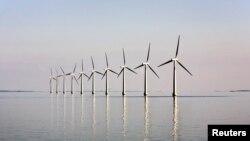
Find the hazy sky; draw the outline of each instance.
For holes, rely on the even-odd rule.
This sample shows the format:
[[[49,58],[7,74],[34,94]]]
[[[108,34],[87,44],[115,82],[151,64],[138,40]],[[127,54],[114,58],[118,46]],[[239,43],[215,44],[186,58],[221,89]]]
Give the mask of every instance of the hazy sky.
[[[86,72],[90,73],[91,68],[90,55],[94,57],[95,64],[98,70],[102,71],[105,66],[105,50],[108,55],[110,66],[119,73],[120,69],[119,66],[122,65],[122,48],[125,49],[128,65],[134,68],[146,59],[148,44],[151,41],[151,47],[150,62],[160,76],[160,79],[156,78],[153,73],[149,72],[149,89],[153,90],[172,91],[172,64],[157,68],[158,65],[174,57],[178,35],[180,34],[181,38],[179,54],[179,60],[195,75],[191,76],[178,66],[177,75],[178,88],[180,92],[191,91],[206,91],[240,89],[250,89],[250,1],[246,0],[124,0],[42,0],[38,1],[24,0],[0,0],[0,89],[39,90],[49,90],[49,79],[50,67],[57,68],[61,65],[67,73],[73,70],[74,63],[78,63],[77,71],[80,70],[80,60],[84,59],[84,67]],[[128,72],[128,90],[143,90],[143,69],[138,69],[138,76]],[[121,90],[121,79],[110,75],[111,90]],[[97,77],[97,90],[103,90],[105,82]],[[85,81],[85,88],[89,90],[91,85],[90,82]],[[69,78],[67,81],[69,87]]]

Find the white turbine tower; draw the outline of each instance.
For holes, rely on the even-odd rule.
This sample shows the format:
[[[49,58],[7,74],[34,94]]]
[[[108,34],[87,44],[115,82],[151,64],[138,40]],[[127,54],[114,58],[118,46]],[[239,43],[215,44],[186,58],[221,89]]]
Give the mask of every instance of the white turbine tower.
[[[75,93],[74,92],[74,79],[77,83],[78,84],[76,77],[76,72],[75,74],[76,67],[76,63],[75,66],[73,70],[74,71],[65,75],[70,75],[71,77],[71,94]]]
[[[119,74],[118,73],[118,78],[121,74],[122,72],[123,74],[123,79],[122,83],[123,81],[122,88],[122,94],[123,96],[127,93],[126,92],[125,88],[126,90],[125,85],[126,85],[125,82],[125,73],[126,69],[136,74],[137,74],[137,73],[127,66],[126,67],[125,53],[123,48],[123,60],[124,62],[123,66],[120,67],[122,68]]]
[[[147,68],[149,68],[159,79],[159,76],[157,74],[149,64],[149,62],[147,61],[149,61],[150,47],[150,42],[149,44],[148,53],[146,62],[143,62],[142,64],[135,68],[136,69],[144,66],[145,70],[144,73],[144,95],[145,97],[148,93],[147,88]]]
[[[104,69],[105,71],[102,78],[103,80],[104,76],[106,76],[106,80],[105,89],[105,94],[108,95],[108,90],[109,86],[108,79],[108,73],[109,71],[113,73],[118,75],[118,73],[117,73],[110,68],[109,67],[107,55],[105,52],[106,60],[106,68]]]
[[[55,70],[56,72],[56,76],[54,78],[56,82],[56,95],[58,92],[58,78],[62,76],[57,74],[59,73],[58,72],[56,68]]]
[[[95,94],[95,73],[97,73],[101,75],[104,75],[102,73],[95,70],[94,62],[92,56],[91,57],[92,65],[93,67],[92,72],[88,80],[90,80],[92,76],[92,94]]]
[[[53,80],[54,78],[52,74],[52,67],[50,70],[50,77],[49,75],[50,83],[50,93],[53,93]]]
[[[66,76],[71,74],[65,74],[64,70],[60,67],[60,68],[63,73],[63,75],[61,75],[63,78],[63,94],[65,94],[66,90]]]
[[[179,60],[178,62],[178,57],[177,59],[179,47],[180,35],[179,35],[177,44],[177,48],[175,58],[173,58],[170,60],[158,66],[159,67],[160,67],[169,63],[173,62],[173,91],[172,96],[176,96],[177,95],[176,80],[176,63],[177,63],[185,70],[192,76],[192,75],[180,62]]]
[[[83,59],[82,61],[82,65],[81,72],[78,73],[80,74],[78,79],[82,78],[81,79],[81,85],[80,94],[83,94],[83,76],[87,77],[88,78],[89,78],[87,74],[83,71]]]

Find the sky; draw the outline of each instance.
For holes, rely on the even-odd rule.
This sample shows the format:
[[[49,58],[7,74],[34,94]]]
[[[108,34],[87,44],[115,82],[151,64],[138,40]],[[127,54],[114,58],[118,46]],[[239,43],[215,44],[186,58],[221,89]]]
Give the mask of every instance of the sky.
[[[85,71],[90,75],[91,67],[90,56],[93,56],[96,68],[103,73],[105,66],[105,51],[108,55],[110,67],[119,73],[122,62],[122,48],[125,49],[127,65],[134,68],[146,60],[148,46],[151,42],[151,49],[149,62],[161,78],[156,78],[152,72],[148,73],[149,91],[172,91],[172,85],[173,65],[171,64],[158,68],[158,65],[174,57],[177,43],[178,36],[181,35],[179,54],[178,58],[187,69],[192,72],[193,76],[189,76],[179,65],[177,69],[177,76],[178,90],[183,93],[193,91],[223,91],[241,89],[250,89],[250,39],[250,8],[250,2],[246,0],[154,0],[76,0],[43,0],[39,1],[23,0],[0,0],[0,89],[9,90],[40,90],[45,91],[49,90],[49,80],[50,70],[52,66],[54,75],[56,68],[61,75],[60,66],[67,72],[72,72],[75,62],[79,73],[81,59],[83,59]],[[127,89],[132,90],[143,90],[143,69],[137,69],[137,75],[127,72]],[[110,74],[110,90],[121,90],[122,79]],[[100,75],[97,79],[97,90],[104,90],[105,82]],[[84,80],[86,90],[91,90],[91,81]],[[67,78],[67,90],[71,79]],[[59,89],[63,86],[60,80]]]

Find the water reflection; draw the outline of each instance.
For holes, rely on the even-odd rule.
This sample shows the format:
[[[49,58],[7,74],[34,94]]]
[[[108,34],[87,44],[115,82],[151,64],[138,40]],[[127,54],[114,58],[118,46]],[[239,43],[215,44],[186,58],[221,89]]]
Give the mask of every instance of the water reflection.
[[[144,141],[150,140],[148,139],[149,131],[149,126],[150,128],[149,119],[150,121],[149,117],[150,119],[149,114],[150,114],[149,111],[149,101],[148,97],[144,97],[144,135],[145,133]]]
[[[73,130],[75,126],[75,95],[71,95],[71,102],[72,106],[70,107],[72,107],[71,112],[72,110],[71,116],[72,114],[71,121],[71,125]]]
[[[123,139],[125,140],[127,129],[126,125],[127,123],[126,124],[127,120],[127,107],[126,103],[127,105],[126,100],[126,96],[123,96],[123,101],[122,106],[123,104],[122,108],[123,106],[122,119],[122,127],[123,125],[122,129]]]
[[[64,100],[63,105],[63,126],[65,130],[66,126],[65,122],[66,124],[66,115],[67,111],[66,113],[67,102],[66,99],[67,101],[66,96],[67,95],[63,95],[63,102]]]
[[[110,132],[109,127],[109,96],[106,96],[106,140],[109,140],[109,130]]]
[[[177,141],[178,140],[177,136],[178,138],[178,132],[177,134],[178,130],[178,108],[177,97],[174,97],[173,100],[173,117],[172,121],[173,121],[172,139],[173,141]]]
[[[81,122],[83,125],[84,117],[84,97],[85,96],[81,95]]]
[[[118,140],[130,140],[134,138],[137,140],[143,140],[145,141],[154,139],[159,140],[166,139],[174,141],[178,141],[178,107],[177,98],[167,98],[161,99],[149,97],[140,97],[139,100],[136,98],[132,98],[124,96],[119,98],[110,96],[105,96],[105,97],[93,95],[89,96],[83,95],[78,96],[76,95],[62,95],[62,97],[55,95],[51,95],[50,104],[50,110],[51,128],[61,127],[62,134],[67,141],[68,137],[77,133],[79,138],[90,140],[112,140],[114,137]],[[161,106],[169,108],[163,110],[159,109]],[[130,109],[130,104],[134,108]],[[161,113],[166,112],[168,113]]]
[[[96,120],[96,106],[95,95],[92,95],[92,140],[97,140],[95,138],[96,134],[95,134]]]

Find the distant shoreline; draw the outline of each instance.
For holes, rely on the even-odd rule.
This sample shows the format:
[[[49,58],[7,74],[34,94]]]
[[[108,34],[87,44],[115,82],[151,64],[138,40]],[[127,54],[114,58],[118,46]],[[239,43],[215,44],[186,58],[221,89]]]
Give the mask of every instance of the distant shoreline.
[[[231,90],[228,92],[250,92],[250,90]]]
[[[0,92],[38,92],[38,91],[24,90],[0,90]]]

